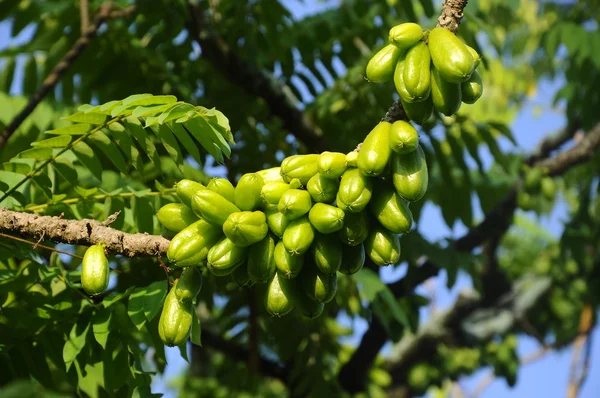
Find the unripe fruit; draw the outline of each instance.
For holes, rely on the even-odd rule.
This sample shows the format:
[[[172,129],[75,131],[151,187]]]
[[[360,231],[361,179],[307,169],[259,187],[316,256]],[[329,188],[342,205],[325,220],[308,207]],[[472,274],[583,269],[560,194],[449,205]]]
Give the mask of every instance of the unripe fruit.
[[[309,213],[309,221],[317,231],[324,234],[329,234],[338,231],[342,228],[344,222],[345,214],[343,210],[334,206],[321,203],[316,203],[311,209]]]
[[[460,83],[469,79],[475,67],[475,61],[467,47],[457,36],[447,29],[443,28],[434,28],[430,33],[428,37],[429,50],[433,64],[443,79],[449,82]]]
[[[240,289],[252,286],[254,283],[249,276],[246,262],[242,262],[242,264],[233,271],[231,275],[233,281]]]
[[[312,245],[312,250],[315,264],[318,269],[325,274],[331,275],[336,273],[340,268],[342,260],[342,246],[340,241],[337,237],[330,235],[317,234]]]
[[[421,102],[409,103],[405,101],[400,98],[401,103],[406,114],[410,120],[420,125],[424,124],[432,118],[433,112],[433,103],[431,93],[430,96],[425,100]]]
[[[274,257],[275,247],[275,241],[272,236],[268,234],[264,239],[250,246],[247,261],[247,271],[251,280],[257,283],[266,283],[271,279],[276,271],[276,266]]]
[[[285,247],[291,254],[296,255],[302,254],[308,250],[314,239],[314,233],[313,228],[307,216],[303,216],[291,221],[284,232],[282,240]]]
[[[396,65],[393,77],[394,85],[396,90],[400,97],[402,101],[410,103],[420,102],[415,99],[407,90],[406,85],[404,81],[404,73],[405,57],[401,57]]]
[[[86,293],[90,295],[97,295],[103,293],[108,288],[110,269],[108,260],[105,254],[103,245],[92,245],[85,252],[82,263],[81,278],[81,284]]]
[[[473,48],[467,45],[466,46],[467,48],[474,60],[474,69],[475,69],[479,66],[481,59],[481,57],[479,53]]]
[[[214,244],[220,240],[223,234],[221,229],[214,226],[208,223],[205,220],[201,219],[187,227],[175,235],[170,242],[167,252],[167,256],[170,262],[179,267],[195,266],[199,266],[207,256],[210,249]]]
[[[241,211],[236,205],[226,199],[221,195],[215,192],[205,189],[206,190],[197,191],[192,198],[191,207],[195,214],[202,218],[211,224],[218,227],[222,227],[224,222],[231,213],[237,212]]]
[[[265,307],[267,311],[271,316],[280,317],[286,315],[294,309],[294,303],[292,297],[294,295],[292,283],[282,278],[276,273],[271,281],[270,281],[265,298]]]
[[[192,209],[182,203],[170,203],[161,207],[157,213],[157,217],[160,223],[168,229],[175,232],[179,232],[185,228],[198,220],[198,218],[192,210]]]
[[[267,169],[258,171],[257,174],[258,174],[262,177],[265,184],[269,182],[275,182],[279,181],[281,182],[285,182],[281,174],[281,167],[274,167]]]
[[[409,49],[405,58],[402,73],[404,85],[411,101],[409,102],[420,102],[424,100],[430,95],[431,85],[430,63],[431,63],[429,50],[427,45],[423,42],[419,42]]]
[[[406,49],[412,46],[422,39],[424,36],[423,30],[419,24],[413,23],[402,23],[391,28],[389,32],[389,41],[401,49]]]
[[[235,189],[231,182],[224,178],[214,178],[209,181],[207,187],[208,189],[219,194],[229,201],[234,203],[234,195]]]
[[[281,175],[286,182],[290,182],[293,178],[298,178],[302,185],[306,185],[311,177],[318,173],[317,162],[319,155],[315,154],[311,154],[307,155],[295,155],[288,157],[281,162]]]
[[[291,188],[290,184],[283,182],[278,181],[274,182],[271,182],[264,184],[261,190],[261,197],[266,204],[270,205],[277,205],[283,193]]]
[[[332,202],[335,200],[337,192],[339,188],[339,183],[337,179],[326,178],[319,173],[318,173],[309,180],[306,188],[314,202]]]
[[[391,127],[391,123],[384,121],[380,121],[373,129],[364,140],[358,155],[357,165],[361,173],[367,176],[378,176],[383,172],[388,162],[391,153],[391,149],[389,143],[389,132]]]
[[[348,168],[353,167],[357,167],[358,155],[358,151],[352,151],[347,154],[346,155],[346,160],[347,166]]]
[[[250,211],[255,210],[261,206],[262,199],[261,198],[261,192],[264,182],[261,176],[257,173],[248,173],[243,175],[236,186],[234,195],[235,199],[235,204],[241,211]]]
[[[210,272],[217,276],[223,276],[231,274],[238,266],[240,266],[247,256],[248,250],[246,247],[240,247],[235,245],[230,239],[226,237],[210,249],[207,259],[207,267]]]
[[[541,190],[542,194],[545,198],[549,200],[553,200],[556,194],[557,188],[556,184],[552,178],[548,177],[544,177],[541,181]]]
[[[356,213],[346,212],[342,229],[339,232],[339,236],[342,242],[343,243],[350,246],[355,246],[360,244],[367,238],[369,231],[369,222],[368,218],[369,216],[366,211]]]
[[[369,61],[366,68],[366,76],[369,81],[373,83],[382,83],[391,79],[393,75],[395,65],[402,51],[393,44],[388,44],[376,53]]]
[[[294,278],[298,276],[303,267],[304,261],[304,255],[293,255],[284,247],[283,241],[279,241],[275,247],[274,256],[274,260],[278,271],[281,277],[288,279]]]
[[[278,211],[277,206],[270,206],[265,209],[265,213],[267,221],[268,227],[277,237],[282,238],[283,234],[289,223],[289,221],[283,214]]]
[[[334,179],[341,177],[347,168],[346,157],[347,155],[337,152],[327,152],[327,151],[320,154],[318,158],[317,164],[319,175],[320,173],[322,177]]]
[[[186,342],[190,334],[192,322],[192,313],[193,309],[191,301],[183,303],[180,302],[175,294],[175,290],[173,288],[166,297],[164,302],[162,311],[160,316],[158,330],[160,339],[168,346],[178,346]]]
[[[237,246],[242,247],[247,247],[265,238],[268,232],[268,228],[265,214],[261,211],[245,211],[231,213],[223,225],[223,231],[228,238]]]
[[[365,251],[363,243],[355,246],[348,246],[343,249],[342,262],[339,271],[340,272],[346,275],[351,275],[359,271],[363,267],[365,260]]]
[[[416,201],[421,199],[427,191],[428,183],[428,169],[425,155],[421,146],[418,146],[417,150],[407,154],[401,155],[395,154],[392,158],[393,183],[397,193],[404,199],[410,201]]]
[[[462,97],[461,94],[461,87],[460,83],[453,83],[446,80],[441,77],[436,68],[431,68],[432,78],[432,83],[431,96],[434,108],[439,112],[447,116],[451,116],[460,109]]]
[[[419,141],[418,131],[410,123],[400,120],[393,123],[389,132],[389,143],[392,150],[399,154],[404,154],[412,152],[417,148]]]
[[[371,199],[372,187],[372,180],[364,175],[357,169],[349,169],[344,174],[341,180],[339,189],[336,198],[336,202],[338,207],[345,211],[352,212],[360,212],[365,208]]]
[[[318,303],[310,298],[302,289],[297,289],[294,296],[294,302],[297,309],[303,316],[310,319],[314,319],[320,316],[324,309],[324,303]]]
[[[300,285],[306,295],[312,300],[318,303],[326,303],[331,301],[335,296],[337,289],[337,274],[328,275],[318,271],[315,267],[307,267],[302,273],[299,278]]]
[[[191,200],[193,195],[197,192],[201,190],[206,190],[206,187],[201,183],[186,179],[183,179],[176,183],[175,187],[176,189],[176,193],[178,197],[186,206],[191,207]]]
[[[405,233],[409,231],[412,225],[413,220],[412,215],[407,203],[395,193],[393,189],[383,184],[379,184],[376,189],[376,193],[372,201],[369,206],[369,209],[383,227],[396,234]]]
[[[201,271],[195,267],[186,267],[183,271],[176,284],[173,289],[178,300],[182,302],[191,302],[199,293],[201,289],[203,280]]]
[[[297,189],[291,189],[284,192],[278,204],[278,209],[287,219],[291,221],[300,217],[308,213],[312,205],[311,197],[308,191]]]
[[[400,245],[398,236],[393,234],[388,230],[379,225],[375,225],[370,232],[364,243],[366,253],[373,262],[379,266],[383,266],[391,264],[395,264],[399,261],[400,255]]]
[[[473,104],[482,96],[483,90],[483,84],[480,76],[478,72],[474,71],[469,80],[461,83],[461,94],[462,102],[469,104]]]

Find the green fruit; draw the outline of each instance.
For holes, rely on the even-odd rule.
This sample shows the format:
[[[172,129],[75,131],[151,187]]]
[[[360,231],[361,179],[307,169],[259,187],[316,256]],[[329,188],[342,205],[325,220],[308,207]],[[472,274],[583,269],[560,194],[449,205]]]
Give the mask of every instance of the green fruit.
[[[219,194],[229,201],[233,203],[234,201],[234,195],[235,189],[231,182],[224,178],[214,178],[209,181],[207,187],[208,189]]]
[[[428,45],[423,42],[419,42],[410,48],[407,53],[405,58],[402,72],[403,82],[407,93],[412,102],[419,102],[424,100],[430,95],[431,85],[430,63],[431,63]]]
[[[334,206],[321,203],[316,203],[311,209],[309,213],[309,221],[318,232],[325,234],[329,234],[338,231],[342,228],[344,222],[345,214],[343,210]]]
[[[210,272],[217,276],[223,276],[231,274],[235,269],[243,263],[248,253],[248,248],[236,246],[230,239],[226,237],[210,249],[207,259],[207,267]]]
[[[434,28],[430,33],[428,37],[429,50],[433,64],[443,79],[449,82],[460,83],[469,79],[475,67],[475,61],[466,45],[455,35],[450,30],[443,28]]]
[[[392,158],[393,183],[397,193],[404,199],[410,201],[416,201],[422,198],[427,191],[428,183],[428,168],[424,152],[420,144],[415,152],[401,155],[395,154]]]
[[[308,250],[312,243],[314,238],[314,233],[313,228],[307,216],[303,216],[291,221],[284,232],[282,240],[285,247],[288,251],[294,255],[302,254]]]
[[[536,191],[540,188],[543,175],[542,170],[539,168],[533,167],[535,168],[528,168],[525,174],[524,184],[527,191]]]
[[[469,80],[461,83],[461,94],[462,102],[469,104],[475,103],[481,96],[483,92],[483,86],[481,78],[478,72],[474,71]]]
[[[202,219],[192,224],[181,231],[172,238],[167,251],[167,256],[170,262],[179,267],[196,266],[201,265],[202,261],[206,258],[211,247],[220,240],[223,234],[221,229],[214,226]]]
[[[388,186],[383,183],[377,186],[375,195],[369,206],[369,210],[386,229],[396,234],[406,233],[410,230],[413,221],[412,214],[407,203]]]
[[[535,208],[536,203],[532,195],[526,192],[519,192],[517,198],[517,204],[519,208],[526,211],[530,210],[534,210]]]
[[[424,36],[423,30],[419,24],[413,23],[402,23],[391,28],[389,32],[389,42],[392,43],[401,49],[406,49],[414,45],[421,40]]]
[[[391,79],[393,75],[395,65],[402,51],[393,44],[388,44],[376,53],[369,61],[366,68],[366,76],[369,81],[373,83],[382,83]]]
[[[81,284],[86,293],[90,295],[97,295],[103,293],[107,289],[109,282],[110,269],[108,260],[105,254],[103,245],[92,245],[85,252],[82,263],[81,278]]]
[[[278,273],[275,274],[269,284],[265,299],[265,307],[267,311],[271,316],[280,317],[286,315],[294,309],[294,303],[292,298],[294,295],[294,287],[291,282],[279,277]]]
[[[389,140],[390,148],[395,152],[399,154],[406,154],[415,151],[419,143],[419,138],[417,130],[409,123],[402,120],[400,120],[393,123],[389,131]]]
[[[268,234],[264,239],[250,246],[248,255],[247,266],[247,271],[251,280],[257,283],[267,283],[272,277],[276,270],[276,266],[274,257],[275,247],[275,241],[272,236]]]
[[[325,178],[337,179],[343,175],[347,168],[346,155],[342,153],[336,152],[327,152],[327,151],[320,154],[318,158],[317,165],[319,174]]]
[[[307,296],[312,300],[318,303],[326,303],[331,301],[335,296],[337,289],[337,274],[328,275],[318,271],[315,267],[307,267],[302,273],[299,278],[300,285]]]
[[[345,247],[343,250],[342,258],[342,262],[339,271],[340,272],[346,275],[351,275],[359,271],[363,267],[365,260],[365,251],[363,243],[355,246]]]
[[[378,176],[383,172],[387,164],[392,151],[389,144],[389,132],[392,124],[385,121],[380,121],[373,129],[364,140],[358,155],[357,165],[360,172],[366,176]]]
[[[308,213],[312,206],[311,196],[308,191],[297,189],[290,189],[283,193],[278,204],[278,209],[287,219],[291,221],[300,217]]]
[[[261,206],[262,201],[261,196],[261,192],[264,182],[261,176],[256,173],[247,173],[242,176],[235,188],[235,204],[241,211],[250,211],[255,210]]]
[[[425,124],[431,117],[433,113],[433,105],[432,96],[430,95],[426,100],[422,102],[412,103],[408,103],[400,98],[401,103],[405,112],[409,119],[420,125]]]
[[[432,78],[432,83],[431,96],[434,108],[439,112],[447,116],[451,116],[458,111],[461,105],[462,98],[461,93],[461,87],[460,83],[453,83],[446,80],[441,77],[436,68],[431,68]]]
[[[347,167],[357,167],[358,157],[358,151],[352,151],[347,154],[345,159],[347,164]]]
[[[541,181],[541,190],[542,194],[545,198],[549,200],[553,200],[556,194],[557,188],[556,184],[552,178],[548,177],[544,177]]]
[[[314,261],[318,269],[322,272],[329,275],[335,274],[340,268],[342,260],[342,245],[339,239],[332,235],[328,235],[316,234],[312,247]]]
[[[168,346],[178,346],[186,342],[189,336],[191,330],[193,305],[191,301],[189,302],[181,303],[175,294],[175,290],[173,288],[166,297],[163,306],[159,321],[158,331],[161,341]]]
[[[186,267],[183,271],[173,289],[179,301],[184,302],[193,301],[200,292],[202,285],[202,273],[197,267]]]
[[[265,214],[261,211],[245,211],[231,213],[223,225],[223,231],[228,238],[237,246],[242,247],[246,247],[260,241],[265,238],[268,232],[268,228]]]
[[[183,179],[176,183],[175,187],[177,196],[183,203],[189,207],[191,207],[191,203],[193,195],[197,192],[202,190],[206,190],[206,187],[201,183],[186,179]]]
[[[344,174],[341,180],[339,189],[336,198],[336,203],[338,207],[345,211],[352,212],[360,212],[365,208],[371,199],[372,187],[372,180],[368,177],[364,175],[357,169],[349,169]],[[389,149],[389,144],[387,148]]]
[[[306,185],[311,177],[318,173],[317,162],[319,155],[315,154],[311,154],[307,155],[295,155],[288,157],[281,162],[281,175],[287,183],[288,182],[295,178],[299,179],[302,185]]]
[[[324,303],[318,303],[310,298],[302,289],[297,288],[293,297],[295,305],[299,312],[304,316],[310,319],[315,319],[321,315],[324,309]]]
[[[198,217],[194,213],[191,208],[182,203],[170,203],[161,207],[157,213],[157,217],[160,223],[168,229],[175,232],[178,232],[195,222],[198,221]]]
[[[254,283],[250,278],[248,272],[248,268],[245,262],[244,262],[234,270],[231,275],[233,281],[240,289],[252,286]]]
[[[282,238],[283,234],[289,223],[289,221],[283,214],[278,211],[277,206],[270,206],[265,209],[265,211],[268,227],[277,237]]]
[[[391,264],[396,264],[400,258],[400,245],[398,236],[379,225],[375,225],[370,232],[364,243],[366,253],[373,262],[379,266],[383,266]]]
[[[275,181],[264,184],[261,190],[261,197],[264,202],[269,205],[277,205],[283,194],[287,190],[291,189],[290,184],[283,182],[279,181]]]
[[[289,279],[297,277],[300,273],[303,267],[304,261],[304,255],[293,255],[284,247],[283,241],[279,241],[275,246],[274,255],[274,260],[278,271],[282,277]]]
[[[477,51],[473,48],[467,45],[466,46],[467,48],[474,60],[474,69],[475,69],[479,66],[481,59],[481,57]]]
[[[281,174],[281,167],[274,167],[267,169],[258,171],[257,174],[258,174],[262,177],[265,184],[269,182],[285,182]]]
[[[342,229],[339,232],[339,236],[342,242],[350,246],[355,246],[360,244],[367,238],[369,231],[369,223],[367,211],[362,212],[356,213],[346,212]]]
[[[335,200],[337,192],[339,188],[339,183],[337,179],[333,179],[325,177],[319,173],[318,173],[309,180],[306,188],[311,197],[314,202],[332,202]]]
[[[407,91],[405,82],[404,81],[404,73],[405,57],[401,57],[396,65],[394,72],[393,79],[395,88],[401,99],[405,102],[412,103],[419,102],[421,101],[416,101],[414,97]]]
[[[206,190],[197,191],[192,198],[191,207],[195,214],[207,221],[209,223],[220,228],[221,228],[229,215],[240,210],[236,205],[226,199],[221,195],[215,192],[205,189]]]

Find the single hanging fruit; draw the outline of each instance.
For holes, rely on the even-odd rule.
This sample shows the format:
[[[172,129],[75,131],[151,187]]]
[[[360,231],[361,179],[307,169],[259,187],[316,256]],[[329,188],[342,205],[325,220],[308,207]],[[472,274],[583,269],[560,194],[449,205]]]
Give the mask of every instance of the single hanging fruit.
[[[110,269],[108,260],[105,254],[103,245],[91,245],[86,251],[82,261],[81,280],[81,284],[86,293],[90,295],[97,295],[103,293],[107,289],[109,282]]]
[[[352,151],[347,154],[346,155],[346,161],[348,168],[352,168],[351,167],[355,168],[357,167],[358,155],[358,151]]]
[[[283,234],[289,223],[289,221],[283,214],[278,211],[277,206],[270,206],[265,209],[265,213],[268,227],[277,237],[282,238]]]
[[[431,94],[426,100],[421,102],[411,103],[406,102],[400,98],[401,103],[406,114],[410,120],[420,125],[424,124],[432,118],[434,105],[433,104],[432,97]]]
[[[480,76],[478,72],[474,71],[470,79],[465,82],[461,83],[461,88],[462,102],[469,104],[473,104],[480,98],[483,92],[483,84]]]
[[[262,201],[261,196],[261,192],[264,182],[261,176],[257,173],[247,173],[240,178],[234,192],[235,204],[241,211],[252,211],[258,209],[261,205]]]
[[[364,140],[359,151],[357,163],[359,171],[366,176],[372,177],[380,175],[384,170],[389,160],[391,149],[389,143],[389,132],[392,124],[383,120],[377,124]]]
[[[288,279],[294,278],[298,276],[303,268],[304,260],[304,255],[293,255],[285,248],[283,241],[279,241],[275,247],[274,256],[274,260],[278,271],[281,277]]]
[[[222,230],[210,224],[201,218],[200,220],[187,227],[175,235],[170,242],[167,252],[167,257],[172,264],[179,267],[195,266],[199,266],[207,256],[211,247],[220,240],[223,235]]]
[[[298,189],[290,189],[283,193],[278,204],[278,211],[291,221],[298,218],[308,213],[312,206],[312,202],[310,194],[307,191]]]
[[[208,189],[219,194],[229,201],[234,203],[234,195],[235,189],[231,182],[224,178],[213,178],[208,182],[207,189]]]
[[[321,203],[316,203],[311,209],[309,213],[309,221],[318,232],[325,234],[329,234],[338,231],[342,228],[344,222],[345,214],[343,210],[334,206]]]
[[[339,236],[342,242],[343,243],[350,246],[355,246],[360,244],[367,238],[369,231],[369,216],[366,211],[355,213],[347,212],[345,215],[343,227],[339,232]]]
[[[364,246],[361,242],[361,244],[354,246],[345,247],[343,251],[342,262],[339,271],[343,274],[347,275],[351,275],[359,271],[363,267],[365,260],[365,251]]]
[[[236,268],[242,264],[246,257],[248,252],[248,248],[236,246],[230,239],[226,237],[210,249],[207,259],[207,267],[210,272],[217,276],[223,276],[231,274]]]
[[[418,146],[417,150],[411,153],[402,155],[395,154],[392,159],[393,184],[398,194],[404,199],[410,201],[416,201],[421,199],[427,191],[428,183],[428,169],[425,155],[421,146]]]
[[[202,273],[197,267],[186,267],[183,271],[173,289],[175,290],[175,295],[180,302],[190,302],[194,300],[201,290],[202,284]]]
[[[204,190],[198,191],[192,196],[191,206],[194,213],[205,220],[209,223],[220,228],[231,213],[237,212],[241,211],[236,205],[226,199],[221,195],[215,192],[206,189]]]
[[[391,28],[389,32],[389,41],[401,49],[407,49],[415,44],[421,40],[424,36],[424,32],[420,25],[413,23],[402,23]]]
[[[328,275],[318,271],[315,267],[307,267],[302,273],[299,278],[300,285],[307,296],[312,300],[318,303],[328,303],[334,298],[337,290],[337,274]]]
[[[369,209],[381,224],[390,231],[396,234],[405,233],[409,232],[413,221],[412,214],[406,202],[396,194],[392,188],[385,184],[381,183],[376,187],[376,193],[373,200],[369,205]]]
[[[302,254],[308,250],[314,239],[314,231],[307,216],[306,215],[291,221],[284,232],[282,240],[285,247],[291,254],[296,255]]]
[[[419,42],[409,49],[406,55],[402,71],[403,81],[407,94],[410,96],[411,102],[419,102],[423,101],[430,95],[431,85],[431,79],[430,66],[431,60],[428,46],[423,42]]]
[[[166,228],[177,233],[198,220],[198,218],[191,208],[182,203],[170,203],[161,207],[157,213],[157,217],[160,223]]]
[[[319,155],[315,154],[310,154],[308,155],[295,155],[288,157],[282,161],[280,172],[285,181],[288,182],[295,178],[299,179],[302,185],[306,185],[311,177],[318,173],[317,162]]]
[[[261,190],[261,197],[264,202],[269,205],[277,205],[283,193],[291,188],[290,184],[283,182],[279,181],[275,181],[264,184]]]
[[[314,202],[332,202],[335,200],[337,192],[339,188],[339,183],[337,179],[326,178],[319,173],[318,173],[309,180],[306,188]]]
[[[375,225],[364,243],[366,253],[373,262],[379,266],[383,266],[391,264],[395,264],[399,261],[400,255],[400,245],[398,236],[379,225]]]
[[[477,69],[478,65],[479,66],[481,59],[481,57],[477,51],[473,48],[467,45],[466,46],[467,48],[474,60],[474,69]]]
[[[247,268],[248,274],[251,280],[257,283],[266,283],[272,278],[276,270],[275,257],[274,259],[275,245],[275,240],[269,233],[264,239],[250,246],[247,261]]]
[[[223,231],[228,238],[237,246],[242,247],[247,247],[265,238],[268,232],[268,228],[265,214],[261,211],[245,211],[231,213],[223,225]]]
[[[321,315],[324,309],[324,303],[318,303],[310,298],[300,287],[296,287],[294,298],[294,302],[297,309],[303,316],[309,319],[315,319]]]
[[[320,154],[318,158],[317,165],[319,174],[324,178],[337,179],[343,175],[347,168],[346,155],[342,153],[336,152],[327,152],[327,151]]]
[[[402,51],[393,44],[388,44],[376,53],[369,61],[366,68],[366,76],[369,81],[373,83],[382,83],[391,79],[393,75],[395,65]]]
[[[293,283],[282,278],[281,279],[276,272],[269,284],[265,298],[265,307],[267,311],[271,316],[278,317],[284,316],[294,309],[294,304],[293,300],[294,292],[293,293],[294,288]]]
[[[319,271],[329,275],[335,274],[340,268],[342,260],[342,245],[339,239],[332,235],[316,234],[312,247],[314,262]]]
[[[176,193],[178,197],[186,206],[191,207],[191,200],[193,195],[197,192],[202,190],[206,190],[206,187],[201,183],[186,179],[183,179],[176,183],[175,187],[176,189]]]
[[[393,123],[389,133],[389,141],[391,149],[398,154],[405,154],[415,151],[419,142],[419,138],[417,130],[409,123],[402,120],[400,120]]]
[[[371,199],[372,187],[372,179],[364,175],[357,169],[348,169],[341,178],[340,186],[336,198],[336,202],[337,206],[346,212],[360,212],[365,208]]]
[[[441,77],[436,68],[432,68],[431,72],[432,74],[432,83],[431,96],[434,107],[437,111],[447,116],[450,116],[457,112],[460,108],[462,99],[461,94],[461,85],[458,83],[453,83],[446,80]]]
[[[175,293],[175,287],[166,295],[159,321],[158,331],[159,336],[163,343],[170,347],[174,346],[178,346],[186,342],[189,336],[191,330],[193,305],[191,301],[182,303],[178,299]]]
[[[463,82],[469,79],[475,67],[475,61],[466,45],[454,34],[450,30],[443,28],[434,28],[430,33],[428,37],[428,43],[432,61],[434,66],[439,72],[441,77],[448,82],[459,83]]]
[[[416,101],[414,97],[409,93],[406,87],[404,80],[404,75],[405,57],[401,57],[396,65],[393,77],[394,83],[396,90],[399,95],[401,100],[405,102],[412,103],[419,102],[421,101]]]

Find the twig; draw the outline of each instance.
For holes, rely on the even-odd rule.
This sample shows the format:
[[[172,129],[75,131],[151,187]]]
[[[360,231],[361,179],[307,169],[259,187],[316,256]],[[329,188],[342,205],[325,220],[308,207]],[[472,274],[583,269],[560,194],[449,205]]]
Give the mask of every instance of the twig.
[[[35,248],[39,247],[40,248],[56,252],[62,254],[68,255],[75,258],[82,259],[84,258],[75,254],[64,251],[59,250],[51,247],[40,244],[39,241],[36,243],[10,235],[2,233],[0,233],[0,236],[13,240],[32,245],[34,249]]]
[[[87,31],[89,23],[89,13],[88,0],[80,0],[80,8],[81,30],[81,35],[83,36]]]
[[[437,27],[440,27],[448,29],[455,33],[457,32],[461,21],[463,17],[463,9],[467,6],[468,0],[445,0],[442,6],[442,11],[440,16],[438,19]]]
[[[591,346],[590,334],[593,324],[593,308],[588,303],[584,308],[580,316],[580,324],[578,329],[581,334],[577,336],[574,343],[572,359],[570,370],[569,382],[567,392],[567,398],[576,398],[588,374]],[[583,364],[581,362],[581,369],[579,369],[580,365],[582,352],[584,352]]]

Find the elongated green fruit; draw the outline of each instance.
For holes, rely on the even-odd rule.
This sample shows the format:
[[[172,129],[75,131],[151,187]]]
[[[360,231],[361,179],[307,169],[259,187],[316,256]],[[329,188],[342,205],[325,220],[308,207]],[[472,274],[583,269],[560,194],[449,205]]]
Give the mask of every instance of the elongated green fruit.
[[[294,255],[289,252],[285,247],[282,240],[275,245],[274,258],[278,273],[283,278],[289,279],[297,277],[300,273],[303,267],[304,263],[304,255]]]
[[[81,284],[84,290],[90,295],[97,295],[103,293],[108,288],[110,270],[109,263],[104,251],[103,245],[91,245],[86,251],[82,262],[81,279]]]
[[[462,102],[469,104],[475,103],[482,95],[483,91],[483,84],[480,76],[478,72],[474,71],[470,79],[465,82],[461,83],[461,88]]]
[[[161,207],[157,213],[157,217],[160,223],[168,229],[175,232],[178,232],[195,222],[198,221],[198,217],[194,213],[191,208],[182,203],[170,203]]]
[[[203,280],[201,271],[195,267],[186,267],[183,271],[176,284],[173,289],[178,300],[182,302],[191,302],[199,293],[201,289]]]
[[[294,296],[294,302],[297,310],[305,317],[311,319],[315,319],[321,315],[324,309],[324,303],[318,303],[310,298],[301,288],[296,287],[296,290]]]
[[[373,200],[369,206],[369,210],[385,228],[396,234],[405,233],[409,231],[412,225],[413,220],[412,215],[407,203],[401,198],[388,186],[384,184],[378,184]]]
[[[400,255],[400,245],[398,236],[379,225],[375,225],[364,243],[366,253],[373,262],[379,266],[383,266],[391,264],[395,264],[399,261]]]
[[[264,182],[261,176],[257,173],[247,173],[242,176],[235,188],[235,204],[241,211],[250,211],[258,209],[261,205],[262,201],[261,196],[261,192]]]
[[[306,295],[312,300],[318,303],[326,303],[331,301],[335,296],[337,289],[337,274],[325,274],[319,271],[314,267],[307,267],[302,273],[299,278],[300,285]]]
[[[223,276],[231,274],[238,266],[240,266],[245,259],[248,253],[248,248],[236,246],[230,239],[226,237],[210,249],[207,259],[207,267],[210,272],[217,276]]]
[[[173,288],[167,295],[165,299],[159,321],[158,331],[161,341],[168,346],[178,346],[186,342],[189,336],[191,330],[193,305],[192,301],[186,302],[180,302],[177,297]]]
[[[405,102],[411,103],[420,102],[415,99],[408,91],[405,84],[404,79],[404,75],[405,57],[401,57],[396,65],[393,77],[394,84],[395,88],[401,99]]]
[[[357,169],[348,169],[341,178],[340,186],[336,198],[336,203],[338,207],[347,212],[360,212],[366,207],[371,198],[372,188],[372,179],[364,175]]]
[[[337,237],[330,235],[316,234],[312,247],[313,255],[315,264],[320,271],[329,275],[335,274],[340,268],[342,260],[342,246],[340,241]]]
[[[310,154],[308,155],[296,155],[290,156],[283,160],[281,164],[281,175],[287,183],[288,182],[295,178],[299,179],[302,185],[306,185],[311,177],[318,173],[317,162],[319,155],[317,154]]]
[[[278,317],[284,316],[294,309],[294,304],[293,300],[294,292],[293,293],[294,286],[291,282],[279,277],[278,273],[275,274],[269,284],[265,298],[265,307],[267,311],[271,316]]]
[[[232,213],[241,211],[241,210],[234,204],[226,199],[221,195],[215,192],[205,189],[196,192],[192,198],[191,207],[195,214],[202,218],[211,224],[218,227],[222,227],[228,216]]]
[[[318,171],[321,176],[325,178],[337,179],[343,175],[347,168],[346,155],[342,153],[336,152],[329,152],[325,151],[319,155],[317,163]]]
[[[314,230],[307,216],[306,215],[291,221],[284,232],[282,240],[285,247],[291,254],[296,255],[302,254],[308,250],[314,239]]]
[[[268,232],[268,228],[265,214],[261,211],[256,211],[252,212],[248,211],[236,212],[229,215],[229,216],[223,225],[223,231],[228,238],[237,246],[242,247],[247,247],[265,238]]]
[[[355,246],[361,244],[366,238],[369,232],[369,216],[366,211],[356,213],[346,212],[342,229],[339,232],[339,236],[342,242],[343,243],[350,246]]]
[[[406,200],[411,201],[416,201],[422,198],[427,191],[428,183],[428,169],[425,155],[421,146],[418,146],[417,150],[407,154],[401,155],[395,154],[392,159],[393,184],[396,190],[396,193]]]
[[[348,168],[352,167],[356,168],[357,167],[358,155],[358,151],[352,151],[347,154],[346,155],[346,161]]]
[[[207,256],[210,249],[214,244],[220,240],[223,235],[222,230],[210,224],[201,218],[200,220],[183,229],[172,238],[167,251],[167,256],[170,262],[178,267],[199,266]]]
[[[250,246],[247,262],[247,268],[248,274],[251,280],[257,283],[266,283],[272,278],[276,270],[275,258],[274,254],[275,250],[275,241],[272,236],[268,234],[264,239]]]
[[[281,167],[277,166],[279,167],[274,167],[267,169],[258,171],[257,174],[259,174],[263,179],[264,183],[280,181],[281,182],[285,182],[281,174]]]
[[[400,120],[393,123],[389,132],[389,143],[392,150],[399,154],[404,154],[412,152],[417,148],[419,141],[418,131],[410,123]]]
[[[343,210],[334,206],[321,203],[316,203],[311,209],[309,213],[309,221],[318,232],[325,234],[329,234],[338,231],[342,228],[344,222],[345,214]]]
[[[429,50],[433,64],[439,72],[441,77],[449,82],[460,83],[469,79],[475,67],[475,61],[466,45],[455,35],[447,29],[443,28],[434,28],[430,33],[428,37]]]
[[[421,125],[425,124],[430,119],[433,114],[433,105],[432,96],[430,95],[426,100],[421,102],[411,103],[406,102],[400,98],[403,108],[405,112],[409,119],[418,124]]]
[[[339,271],[340,272],[346,275],[351,275],[359,271],[363,267],[365,260],[365,251],[363,243],[355,246],[345,247],[343,251],[342,262]]]
[[[407,93],[413,101],[410,102],[419,102],[424,100],[430,95],[431,85],[431,80],[430,65],[431,61],[428,46],[423,42],[419,42],[409,49],[405,58],[402,72],[404,85]]]
[[[389,32],[389,41],[401,49],[407,49],[415,44],[421,40],[424,36],[423,30],[419,24],[413,23],[402,23],[391,28]]]
[[[474,60],[474,69],[475,69],[479,66],[481,59],[481,57],[479,53],[473,48],[467,45],[466,46],[467,48]]]
[[[286,183],[282,181],[275,181],[264,184],[261,190],[261,197],[266,204],[271,205],[277,205],[283,193],[291,188],[290,184]]]
[[[214,178],[209,181],[207,188],[208,189],[219,194],[229,201],[233,203],[235,199],[234,200],[234,195],[235,189],[231,182],[224,178]]]
[[[192,197],[195,193],[202,190],[206,190],[206,187],[201,183],[186,179],[183,179],[176,183],[175,187],[176,189],[176,193],[178,197],[183,203],[189,207],[191,207],[191,203]]]
[[[311,195],[307,191],[298,189],[291,189],[284,192],[278,204],[278,209],[287,219],[291,221],[300,217],[308,213],[312,205]]]
[[[389,143],[389,132],[391,128],[391,123],[384,121],[380,121],[367,136],[363,142],[358,155],[357,165],[360,172],[366,176],[378,176],[383,172],[388,162],[391,153],[391,149]]]
[[[268,227],[277,237],[282,238],[283,234],[289,223],[289,221],[283,214],[278,211],[277,206],[273,205],[266,208],[265,213]]]
[[[235,269],[231,274],[232,279],[235,284],[241,289],[249,287],[255,283],[250,278],[248,272],[247,262],[242,262],[242,264]]]
[[[461,92],[461,85],[458,83],[453,83],[446,80],[441,77],[436,68],[431,68],[432,80],[431,96],[434,108],[439,112],[447,116],[450,116],[457,112],[460,108],[462,99]]]
[[[306,188],[314,202],[332,202],[335,200],[337,192],[339,188],[339,183],[337,179],[333,179],[324,177],[321,173],[317,173],[309,180]]]
[[[366,68],[366,76],[369,81],[375,83],[382,83],[391,79],[393,75],[395,65],[402,51],[393,44],[388,44],[376,53],[369,61]]]

